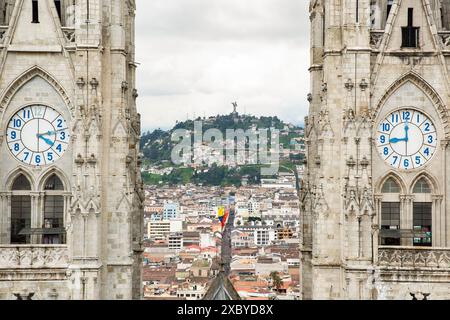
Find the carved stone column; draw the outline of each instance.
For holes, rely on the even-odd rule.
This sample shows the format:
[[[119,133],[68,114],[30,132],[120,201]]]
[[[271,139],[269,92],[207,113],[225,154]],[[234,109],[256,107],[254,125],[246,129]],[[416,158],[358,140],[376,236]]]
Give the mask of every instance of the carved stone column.
[[[7,219],[5,221],[4,219],[6,226],[5,225],[6,230],[6,239],[5,239],[7,244],[10,244],[11,236],[11,209],[12,195],[11,193],[7,193],[6,200],[6,205],[5,210]]]
[[[377,264],[378,260],[378,248],[380,244],[380,236],[381,216],[382,202],[383,196],[380,194],[376,195],[374,195],[375,203],[375,214],[373,218],[372,229],[373,238],[372,236],[373,250],[373,259],[375,264]]]
[[[403,230],[412,230],[413,228],[413,212],[412,204],[414,200],[414,196],[410,195],[401,195],[400,198],[401,203],[400,204],[400,229]],[[413,244],[412,238],[401,238],[400,242],[402,246],[412,246]]]
[[[42,223],[43,221],[41,205],[42,199],[41,193],[37,192],[33,192],[30,194],[31,200],[31,223],[30,225],[31,229],[40,228],[42,228]],[[42,242],[42,236],[40,235],[35,235],[31,234],[30,239],[31,244],[41,244]]]
[[[442,243],[444,247],[448,247],[450,244],[450,219],[448,216],[447,211],[449,199],[448,190],[448,171],[449,167],[447,163],[448,159],[447,154],[448,152],[449,140],[445,139],[440,142],[443,156],[442,166],[443,180],[443,195],[444,197],[442,203],[442,212],[443,218],[441,221],[443,225],[443,231],[442,236],[444,241]]]
[[[442,214],[442,204],[444,197],[441,195],[433,195],[432,198],[432,247],[445,247],[445,214]]]
[[[7,217],[6,212],[7,212],[6,208],[7,196],[5,193],[0,193],[0,240],[0,244],[7,244],[6,238],[7,230]]]

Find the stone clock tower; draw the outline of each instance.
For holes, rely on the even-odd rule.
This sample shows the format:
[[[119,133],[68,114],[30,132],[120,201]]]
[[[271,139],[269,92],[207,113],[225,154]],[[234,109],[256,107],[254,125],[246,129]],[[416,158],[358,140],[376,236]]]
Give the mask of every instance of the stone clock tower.
[[[306,124],[308,158],[302,198],[303,202],[301,252],[302,295],[305,299],[450,299],[450,155],[448,142],[450,137],[449,116],[450,94],[449,70],[450,62],[450,0],[310,0],[311,37],[311,80],[310,109]]]
[[[140,177],[139,141],[140,133],[140,118],[136,111],[134,28],[135,0],[0,0],[0,299],[139,299],[141,295],[142,183]]]

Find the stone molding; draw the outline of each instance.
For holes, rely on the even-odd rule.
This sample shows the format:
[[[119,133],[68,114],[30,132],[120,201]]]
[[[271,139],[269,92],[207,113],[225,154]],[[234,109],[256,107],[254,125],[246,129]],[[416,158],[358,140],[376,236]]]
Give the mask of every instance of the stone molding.
[[[425,248],[403,247],[404,248],[396,247],[380,247],[378,250],[378,264],[381,266],[392,267],[429,268],[450,269],[450,249],[437,248],[423,249]]]
[[[28,269],[57,268],[59,269],[68,267],[69,263],[69,255],[67,246],[57,245],[50,246],[42,245],[0,245],[0,269]]]

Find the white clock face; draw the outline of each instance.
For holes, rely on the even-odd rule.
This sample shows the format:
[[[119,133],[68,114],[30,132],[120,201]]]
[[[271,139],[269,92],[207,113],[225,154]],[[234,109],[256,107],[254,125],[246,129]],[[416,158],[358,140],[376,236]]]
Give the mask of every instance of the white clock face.
[[[12,117],[8,125],[7,132],[7,141],[8,147],[14,157],[21,162],[33,166],[43,166],[51,164],[58,160],[64,153],[68,147],[70,137],[68,127],[66,121],[61,114],[54,109],[43,105],[33,105],[21,109]]]
[[[409,170],[419,168],[423,166],[431,159],[437,148],[437,134],[436,129],[431,119],[422,112],[412,109],[401,109],[390,114],[378,125],[376,137],[376,143],[378,151],[382,158],[391,166],[397,169]]]

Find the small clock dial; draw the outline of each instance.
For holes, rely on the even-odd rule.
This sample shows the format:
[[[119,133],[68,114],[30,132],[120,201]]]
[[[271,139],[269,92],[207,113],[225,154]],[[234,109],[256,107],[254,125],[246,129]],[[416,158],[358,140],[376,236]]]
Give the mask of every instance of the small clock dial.
[[[14,157],[21,162],[33,166],[43,166],[51,164],[60,159],[68,147],[70,137],[68,127],[66,121],[62,115],[53,108],[41,105],[33,105],[21,109],[13,115],[9,123],[7,129],[7,142],[9,149]]]
[[[431,159],[437,148],[437,134],[436,129],[431,119],[422,112],[412,109],[401,109],[390,114],[379,123],[376,135],[376,141],[377,149],[382,158],[391,166],[397,169],[409,170],[419,168],[423,166]]]

